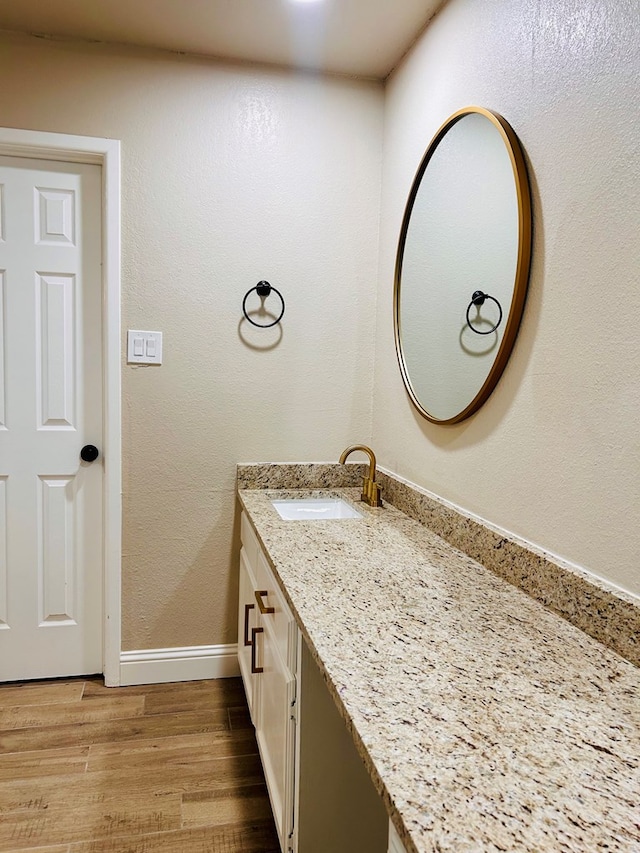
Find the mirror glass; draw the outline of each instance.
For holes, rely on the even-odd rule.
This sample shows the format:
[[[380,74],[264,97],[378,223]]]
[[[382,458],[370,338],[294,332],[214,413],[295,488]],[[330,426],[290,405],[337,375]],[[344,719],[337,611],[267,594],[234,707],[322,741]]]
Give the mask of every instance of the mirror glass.
[[[434,137],[419,168],[407,202],[398,249],[395,286],[395,335],[400,369],[410,397],[422,415],[435,422],[455,423],[469,416],[487,399],[501,375],[515,340],[524,305],[529,269],[531,242],[530,196],[523,155],[514,132],[502,117],[479,107],[469,107],[451,116]]]

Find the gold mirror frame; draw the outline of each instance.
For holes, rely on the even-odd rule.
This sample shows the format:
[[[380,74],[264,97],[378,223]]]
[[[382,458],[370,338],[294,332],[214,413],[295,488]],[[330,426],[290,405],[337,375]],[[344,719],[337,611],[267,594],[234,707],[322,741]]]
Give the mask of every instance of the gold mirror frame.
[[[502,116],[484,108],[471,106],[462,109],[450,116],[438,130],[428,147],[415,175],[405,208],[397,250],[394,279],[394,328],[396,352],[401,374],[410,399],[421,415],[431,422],[441,424],[455,424],[467,418],[478,410],[486,401],[494,389],[508,361],[516,339],[525,304],[530,268],[532,237],[532,216],[529,183],[523,152],[515,132]],[[518,215],[518,249],[512,301],[499,348],[489,372],[478,392],[463,410],[448,419],[435,418],[425,407],[424,401],[419,400],[413,388],[404,358],[401,337],[400,302],[401,273],[408,228],[415,200],[424,174],[435,151],[449,130],[462,118],[475,113],[484,116],[497,128],[507,149],[512,167],[517,199]]]

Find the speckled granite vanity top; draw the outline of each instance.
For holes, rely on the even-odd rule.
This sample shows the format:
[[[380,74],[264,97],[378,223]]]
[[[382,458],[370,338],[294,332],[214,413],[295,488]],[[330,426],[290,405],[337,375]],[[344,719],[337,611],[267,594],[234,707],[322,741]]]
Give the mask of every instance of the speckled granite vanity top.
[[[282,521],[271,504],[272,498],[300,495],[299,491],[240,489],[239,497],[262,543],[306,639],[408,851],[453,851],[457,852],[514,851],[640,851],[640,670],[390,505],[375,510],[357,502],[360,490],[349,488],[330,491],[354,502],[364,518],[330,521]]]

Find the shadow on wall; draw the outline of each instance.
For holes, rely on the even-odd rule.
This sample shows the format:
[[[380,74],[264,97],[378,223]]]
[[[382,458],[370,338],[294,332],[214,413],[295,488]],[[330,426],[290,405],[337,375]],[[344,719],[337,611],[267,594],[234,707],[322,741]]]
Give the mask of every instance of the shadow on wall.
[[[246,347],[255,351],[267,351],[277,348],[283,339],[283,329],[281,323],[286,308],[284,299],[279,291],[268,282],[263,280],[245,294],[242,304],[243,317],[239,321],[237,328],[238,337]],[[272,296],[267,305],[265,300]]]

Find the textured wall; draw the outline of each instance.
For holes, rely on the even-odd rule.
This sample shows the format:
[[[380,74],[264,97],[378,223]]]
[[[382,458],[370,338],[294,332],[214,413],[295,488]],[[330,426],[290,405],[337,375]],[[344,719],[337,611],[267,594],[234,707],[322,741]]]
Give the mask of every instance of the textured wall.
[[[11,84],[0,89],[0,123],[9,126],[122,139],[123,183],[123,327],[164,331],[164,364],[160,367],[123,367],[123,486],[124,490],[123,649],[135,649],[233,642],[235,633],[237,556],[233,552],[235,466],[238,461],[336,460],[345,445],[370,437],[383,99],[381,86],[232,66],[158,53],[3,36],[0,46],[0,76]],[[287,310],[280,333],[239,327],[243,294],[265,277],[285,295]]]
[[[382,464],[487,519],[630,589],[638,590],[640,475],[637,423],[640,406],[640,337],[637,332],[639,271],[639,26],[637,0],[574,2],[567,0],[450,0],[387,86],[373,443]],[[164,330],[165,364],[160,368],[123,367],[124,492],[123,649],[232,642],[235,628],[234,477],[236,461],[333,460],[349,442],[370,438],[383,92],[373,85],[270,72],[154,53],[5,36],[0,43],[0,74],[12,84],[0,88],[0,122],[7,126],[120,138],[123,156],[123,327]],[[394,254],[406,195],[425,146],[445,117],[470,102],[497,109],[513,124],[530,159],[536,230],[530,294],[514,356],[492,398],[474,418],[453,428],[430,425],[413,411],[401,382],[394,351],[391,315]],[[265,276],[283,291],[288,305],[280,345],[261,352],[239,338],[240,301],[245,291]],[[249,344],[274,344],[278,334],[248,331]]]
[[[373,426],[374,446],[383,465],[473,512],[629,590],[640,593],[639,553],[640,461],[637,418],[640,411],[640,336],[638,332],[638,295],[640,284],[640,144],[640,18],[637,0],[482,0],[450,0],[388,83],[386,94],[379,300]],[[430,425],[412,409],[397,368],[392,331],[392,290],[394,256],[405,200],[417,165],[434,132],[449,114],[471,103],[497,110],[512,124],[529,158],[534,205],[535,239],[529,297],[514,354],[494,394],[476,416],[457,426]]]

